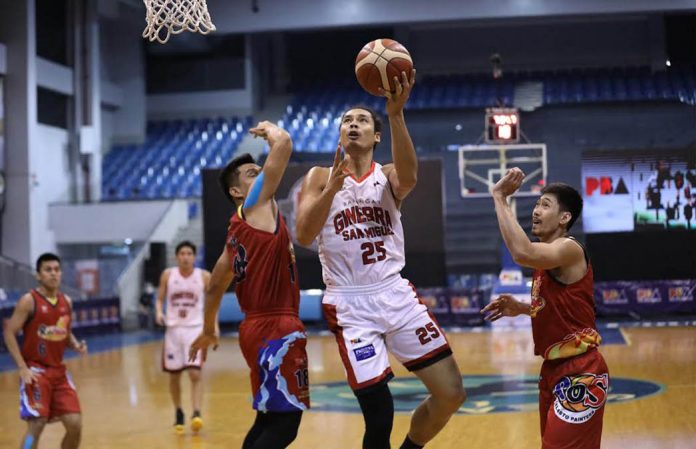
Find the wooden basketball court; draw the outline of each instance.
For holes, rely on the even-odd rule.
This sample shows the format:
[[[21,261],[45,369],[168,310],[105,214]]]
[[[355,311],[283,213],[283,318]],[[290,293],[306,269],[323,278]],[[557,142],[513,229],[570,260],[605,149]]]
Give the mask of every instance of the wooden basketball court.
[[[82,449],[239,448],[254,416],[250,404],[248,373],[235,337],[223,338],[221,348],[211,355],[205,372],[206,392],[203,414],[206,426],[200,435],[174,436],[171,426],[174,416],[168,392],[168,378],[160,369],[161,341],[155,341],[69,360],[68,365],[77,385],[83,409],[84,426]],[[626,344],[609,344],[601,347],[613,378],[629,378],[653,382],[662,386],[660,391],[642,398],[609,403],[605,416],[603,446],[609,449],[696,448],[696,329],[692,327],[621,328]],[[457,415],[427,448],[540,448],[538,416],[535,404],[527,404],[518,412],[489,413],[485,400],[465,403],[467,414]],[[531,332],[527,330],[470,332],[448,335],[463,375],[537,375],[541,360],[532,356]],[[360,448],[363,425],[361,414],[318,410],[305,413],[294,448]],[[18,377],[16,371],[0,373],[0,448],[19,448],[24,426],[18,418]],[[321,383],[343,381],[344,375],[333,336],[309,337],[310,381],[321,391]],[[47,426],[40,448],[59,448],[63,430],[61,424]],[[392,445],[397,448],[408,429],[409,415],[400,412],[395,418]],[[188,382],[184,380],[184,403],[187,420],[191,413]],[[394,363],[397,380],[412,377],[405,369]]]

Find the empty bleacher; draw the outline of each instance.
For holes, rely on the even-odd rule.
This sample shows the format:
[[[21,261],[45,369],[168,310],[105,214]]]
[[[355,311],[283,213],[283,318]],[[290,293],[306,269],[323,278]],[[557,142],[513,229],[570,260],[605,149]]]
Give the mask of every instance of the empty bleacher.
[[[222,166],[231,158],[251,123],[251,117],[243,119],[228,118],[180,120],[155,122],[150,122],[147,127],[146,141],[140,145],[125,145],[115,146],[103,159],[102,185],[103,200],[147,200],[151,199],[201,197],[201,172],[202,168]]]

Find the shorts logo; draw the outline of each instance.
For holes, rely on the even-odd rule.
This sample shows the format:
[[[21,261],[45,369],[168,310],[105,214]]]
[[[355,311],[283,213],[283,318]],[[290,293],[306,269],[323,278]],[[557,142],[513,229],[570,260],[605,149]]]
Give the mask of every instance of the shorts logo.
[[[39,388],[33,388],[33,398],[35,402],[40,402],[41,400],[41,392]]]
[[[375,356],[376,354],[374,346],[371,344],[360,348],[353,349],[357,361],[362,361],[370,358]]]
[[[167,359],[170,360],[174,360],[174,354],[170,353],[167,354]]]
[[[584,374],[573,376],[567,376],[561,379],[555,387],[553,392],[556,397],[554,404],[554,412],[561,420],[573,424],[579,424],[588,421],[605,403],[609,386],[609,378],[607,373],[601,375],[589,374]]]
[[[359,338],[355,338],[357,339],[351,339],[350,342],[351,345],[355,345],[360,343],[363,341]]]

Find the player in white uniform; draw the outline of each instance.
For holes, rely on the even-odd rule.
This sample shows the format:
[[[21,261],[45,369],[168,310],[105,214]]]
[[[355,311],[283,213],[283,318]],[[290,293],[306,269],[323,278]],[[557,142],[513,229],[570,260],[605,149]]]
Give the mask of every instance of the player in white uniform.
[[[417,157],[404,120],[403,109],[415,80],[415,70],[409,79],[404,72],[395,93],[384,92],[391,133],[393,164],[382,166],[373,161],[374,148],[381,138],[381,121],[369,108],[357,107],[344,112],[340,127],[340,140],[332,168],[314,167],[308,174],[303,184],[297,216],[296,232],[299,243],[307,246],[317,237],[326,291],[323,300],[324,313],[336,338],[350,385],[359,400],[366,425],[362,448],[388,448],[393,419],[393,402],[387,383],[393,376],[388,359],[387,350],[423,381],[430,394],[414,412],[409,432],[401,448],[421,448],[438,433],[466,399],[459,370],[442,329],[418,298],[414,288],[400,274],[405,262],[404,237],[401,221],[400,204],[415,186],[417,175]],[[345,159],[341,160],[341,146],[346,151]]]
[[[181,434],[184,430],[184,415],[181,404],[181,372],[187,370],[190,378],[193,413],[190,428],[196,433],[202,428],[203,424],[200,412],[203,394],[201,375],[202,361],[199,357],[192,362],[188,362],[188,353],[190,345],[202,331],[203,323],[203,311],[205,290],[209,284],[210,272],[194,267],[196,248],[194,244],[188,241],[177,244],[176,253],[177,266],[166,270],[161,275],[156,307],[156,320],[159,325],[166,326],[162,358],[162,369],[170,374],[170,393],[176,410],[175,431]],[[166,301],[166,312],[162,309]]]

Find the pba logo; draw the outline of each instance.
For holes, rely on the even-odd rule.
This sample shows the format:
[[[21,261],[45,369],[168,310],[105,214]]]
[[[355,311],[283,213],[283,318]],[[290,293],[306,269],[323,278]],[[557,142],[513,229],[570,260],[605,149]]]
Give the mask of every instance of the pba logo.
[[[456,296],[452,296],[450,300],[451,304],[451,308],[453,313],[466,313],[472,309],[472,302],[470,296],[461,295]]]
[[[622,290],[616,289],[605,289],[601,290],[602,298],[604,304],[626,304],[629,302],[628,299]]]
[[[669,302],[690,302],[694,300],[693,295],[693,288],[683,287],[671,287],[668,291]]]
[[[636,291],[636,298],[638,303],[648,304],[652,304],[661,303],[662,299],[658,288],[638,288]]]
[[[421,301],[429,308],[427,309],[436,309],[438,306],[438,301],[436,297],[432,295],[425,295],[420,297]]]
[[[579,424],[588,421],[605,402],[609,388],[609,378],[607,373],[601,375],[587,374],[563,377],[560,382],[556,385],[553,392],[556,398],[554,402],[554,412],[561,420],[573,424]]]
[[[629,192],[622,177],[620,176],[614,187],[614,178],[607,176],[603,176],[599,177],[585,177],[585,196],[590,197],[597,192],[600,195],[621,195],[628,194]]]

